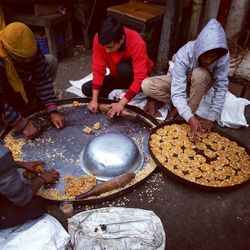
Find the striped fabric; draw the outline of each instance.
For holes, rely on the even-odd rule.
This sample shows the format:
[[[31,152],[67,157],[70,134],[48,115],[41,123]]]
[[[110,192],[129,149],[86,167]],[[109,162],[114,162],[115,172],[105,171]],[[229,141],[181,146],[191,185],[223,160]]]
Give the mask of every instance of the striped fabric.
[[[44,56],[39,48],[38,49],[36,55],[32,58],[32,62],[26,63],[21,63],[14,60],[13,61],[14,66],[18,75],[24,84],[26,89],[31,86],[34,91],[34,95],[38,97],[40,101],[46,108],[48,113],[52,112],[57,111],[56,100],[53,89],[52,80],[50,76],[49,69],[48,65]],[[17,130],[22,130],[26,125],[28,121],[27,119],[23,117],[18,113],[8,104],[8,100],[6,100],[6,94],[10,88],[7,78],[5,68],[4,60],[0,60],[0,90],[1,98],[4,103],[4,121],[6,125],[13,127]]]

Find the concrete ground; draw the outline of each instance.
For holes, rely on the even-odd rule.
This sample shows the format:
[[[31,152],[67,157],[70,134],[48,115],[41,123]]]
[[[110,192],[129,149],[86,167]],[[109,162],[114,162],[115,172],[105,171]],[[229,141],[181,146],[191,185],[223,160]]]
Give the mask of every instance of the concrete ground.
[[[72,52],[72,56],[59,61],[59,64],[57,76],[55,82],[55,88],[63,91],[63,98],[71,98],[75,97],[75,95],[67,92],[65,90],[69,87],[71,86],[69,82],[69,80],[78,80],[82,78],[92,72],[92,62],[91,51],[89,50],[85,51],[83,47],[84,46],[77,45],[79,46],[75,46]]]
[[[164,226],[167,238],[167,249],[172,250],[182,249],[199,250],[215,249],[222,250],[243,250],[250,249],[250,182],[231,190],[211,192],[189,187],[170,178],[166,173],[156,170],[146,181],[124,196],[105,202],[98,204],[83,205],[75,204],[75,213],[88,209],[109,206],[119,206],[145,209],[154,211],[160,218]],[[91,51],[82,51],[80,46],[76,51],[74,56],[66,59],[60,62],[58,73],[56,80],[55,87],[62,90],[64,98],[73,97],[73,95],[64,92],[66,88],[70,86],[67,80],[76,80],[85,76],[91,72]],[[221,129],[225,132],[239,140],[250,148],[250,128],[243,128],[241,129]],[[66,228],[67,224],[65,219],[59,216],[59,219]],[[248,122],[250,122],[250,106],[246,112]]]

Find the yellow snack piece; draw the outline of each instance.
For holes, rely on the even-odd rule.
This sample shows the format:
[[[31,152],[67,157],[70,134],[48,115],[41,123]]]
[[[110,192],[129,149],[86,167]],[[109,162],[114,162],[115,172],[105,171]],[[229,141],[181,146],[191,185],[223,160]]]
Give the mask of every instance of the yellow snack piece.
[[[93,129],[97,130],[101,128],[100,122],[96,122],[93,126]]]
[[[93,129],[89,127],[87,127],[87,126],[83,128],[83,132],[87,134],[88,134],[92,133]]]

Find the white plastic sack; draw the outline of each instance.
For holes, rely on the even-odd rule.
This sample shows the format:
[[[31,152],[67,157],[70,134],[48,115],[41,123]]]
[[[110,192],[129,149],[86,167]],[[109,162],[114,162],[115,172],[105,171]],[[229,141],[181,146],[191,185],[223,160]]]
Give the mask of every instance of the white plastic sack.
[[[72,93],[80,97],[87,97],[83,95],[82,90],[82,85],[87,82],[93,79],[93,75],[91,72],[90,74],[83,78],[79,80],[70,80],[69,83],[73,86],[71,86],[67,89],[66,90],[67,92]],[[110,74],[110,71],[107,67],[106,70],[106,75]]]
[[[229,92],[228,91],[226,98],[223,109],[221,115],[220,121],[218,121],[220,126],[225,126],[234,128],[238,128],[242,126],[247,127],[248,127],[248,125],[244,115],[245,107],[245,106],[250,105],[250,101],[246,99],[242,98],[238,98]]]
[[[114,250],[152,250],[150,249],[159,250],[164,250],[166,238],[163,226],[160,220],[153,211],[132,208],[112,207],[97,209],[78,213],[69,219],[68,230],[71,237],[71,242],[76,250],[88,249],[89,250],[99,250],[103,249]]]
[[[20,226],[10,228],[2,230],[0,230],[0,249],[3,250],[63,250],[68,243],[70,238],[69,234],[65,230],[57,220],[53,217],[47,214],[44,215],[44,216],[36,220],[33,220],[24,224]]]
[[[248,127],[248,125],[244,115],[245,107],[246,106],[250,104],[250,102],[246,99],[242,98],[238,98],[229,92],[227,92],[224,104],[221,115],[220,116],[217,120],[217,121],[220,126],[224,126],[232,128],[237,128],[242,127],[240,126]],[[202,99],[198,109],[196,112],[197,115],[204,117],[209,111],[214,90],[212,87]]]

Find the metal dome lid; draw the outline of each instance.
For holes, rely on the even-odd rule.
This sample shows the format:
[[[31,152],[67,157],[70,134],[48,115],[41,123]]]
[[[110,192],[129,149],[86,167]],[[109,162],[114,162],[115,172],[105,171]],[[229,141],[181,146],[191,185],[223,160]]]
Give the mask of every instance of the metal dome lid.
[[[120,133],[108,132],[110,133],[103,134],[96,137],[83,149],[80,155],[80,161],[81,167],[86,174],[92,175],[96,176],[97,180],[105,181],[125,173],[130,172],[136,172],[140,170],[144,162],[144,158],[140,152],[137,146],[132,139]]]

